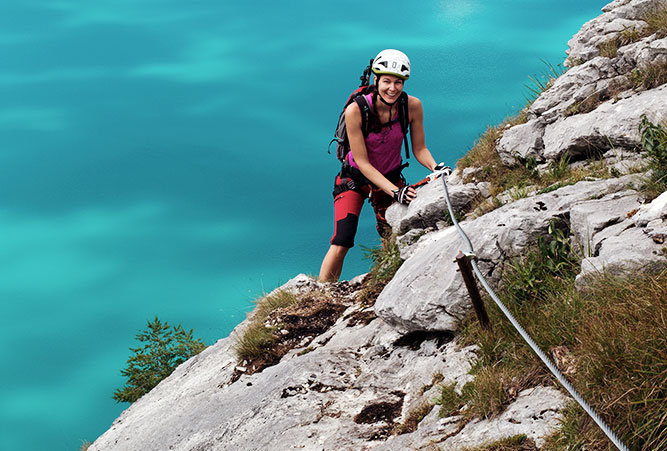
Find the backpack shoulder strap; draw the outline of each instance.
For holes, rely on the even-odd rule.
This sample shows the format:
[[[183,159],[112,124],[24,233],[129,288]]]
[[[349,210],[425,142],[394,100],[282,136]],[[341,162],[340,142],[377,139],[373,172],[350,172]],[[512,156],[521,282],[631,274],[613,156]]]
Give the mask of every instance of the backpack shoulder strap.
[[[366,136],[370,133],[370,114],[371,108],[366,96],[362,94],[355,97],[354,100],[358,106],[360,110],[361,116],[361,127],[363,135]]]
[[[406,154],[406,158],[409,159],[410,155],[408,137],[409,126],[410,122],[409,118],[408,97],[407,92],[402,92],[399,98],[398,103],[398,109],[399,119],[404,136],[404,143]]]

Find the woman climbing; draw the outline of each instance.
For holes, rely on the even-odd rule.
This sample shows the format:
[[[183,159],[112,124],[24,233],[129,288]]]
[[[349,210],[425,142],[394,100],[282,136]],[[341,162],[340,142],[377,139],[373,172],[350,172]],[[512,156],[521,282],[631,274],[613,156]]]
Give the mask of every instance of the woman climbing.
[[[416,198],[416,191],[407,185],[400,171],[406,166],[402,164],[401,149],[405,134],[399,122],[399,100],[407,98],[407,109],[411,143],[415,157],[423,166],[432,171],[444,168],[444,164],[436,164],[425,143],[422,106],[419,98],[403,94],[404,82],[410,77],[410,61],[404,53],[393,49],[387,49],[380,52],[373,61],[371,69],[374,74],[374,88],[371,94],[366,95],[366,100],[370,106],[369,122],[370,130],[365,136],[362,130],[362,112],[357,102],[352,102],[344,112],[350,148],[334,186],[334,199],[335,225],[330,247],[322,263],[319,277],[321,281],[337,281],[341,273],[345,256],[353,244],[364,199],[369,197],[375,211],[378,232],[382,238],[387,238],[392,231],[385,219],[385,212],[394,200],[406,205]]]

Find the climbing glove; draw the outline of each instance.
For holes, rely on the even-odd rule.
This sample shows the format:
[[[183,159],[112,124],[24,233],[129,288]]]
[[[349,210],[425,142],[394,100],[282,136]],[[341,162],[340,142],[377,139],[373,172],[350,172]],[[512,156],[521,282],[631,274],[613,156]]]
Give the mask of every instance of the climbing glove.
[[[445,165],[444,162],[442,162],[435,166],[432,175],[434,179],[438,177],[443,175],[445,176],[449,176],[452,172],[452,171],[451,167]]]
[[[394,190],[393,189],[394,196],[394,200],[402,204],[407,205],[410,203],[410,199],[408,197],[408,190],[411,186],[404,186],[404,187]]]

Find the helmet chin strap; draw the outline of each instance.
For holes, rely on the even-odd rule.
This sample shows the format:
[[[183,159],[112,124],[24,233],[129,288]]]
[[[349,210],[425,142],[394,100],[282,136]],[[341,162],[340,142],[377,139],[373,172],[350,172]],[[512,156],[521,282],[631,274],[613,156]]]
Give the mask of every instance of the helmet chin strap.
[[[389,112],[389,126],[391,131],[392,112],[393,106],[397,103],[398,99],[392,103],[387,102],[383,97],[379,91],[379,88],[378,91],[378,95],[380,99],[382,102],[390,107]]]
[[[391,103],[387,102],[380,93],[378,89],[378,95],[383,103],[391,107],[396,104],[397,100],[395,102]]]

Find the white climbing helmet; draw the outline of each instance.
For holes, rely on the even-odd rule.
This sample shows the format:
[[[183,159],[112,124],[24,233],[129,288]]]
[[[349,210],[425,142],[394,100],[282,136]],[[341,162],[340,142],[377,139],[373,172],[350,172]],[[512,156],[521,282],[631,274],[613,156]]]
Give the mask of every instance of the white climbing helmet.
[[[408,79],[410,75],[410,62],[408,57],[401,51],[393,49],[384,49],[373,59],[372,68],[373,73],[377,75],[384,75],[382,74],[394,75],[404,80]]]

